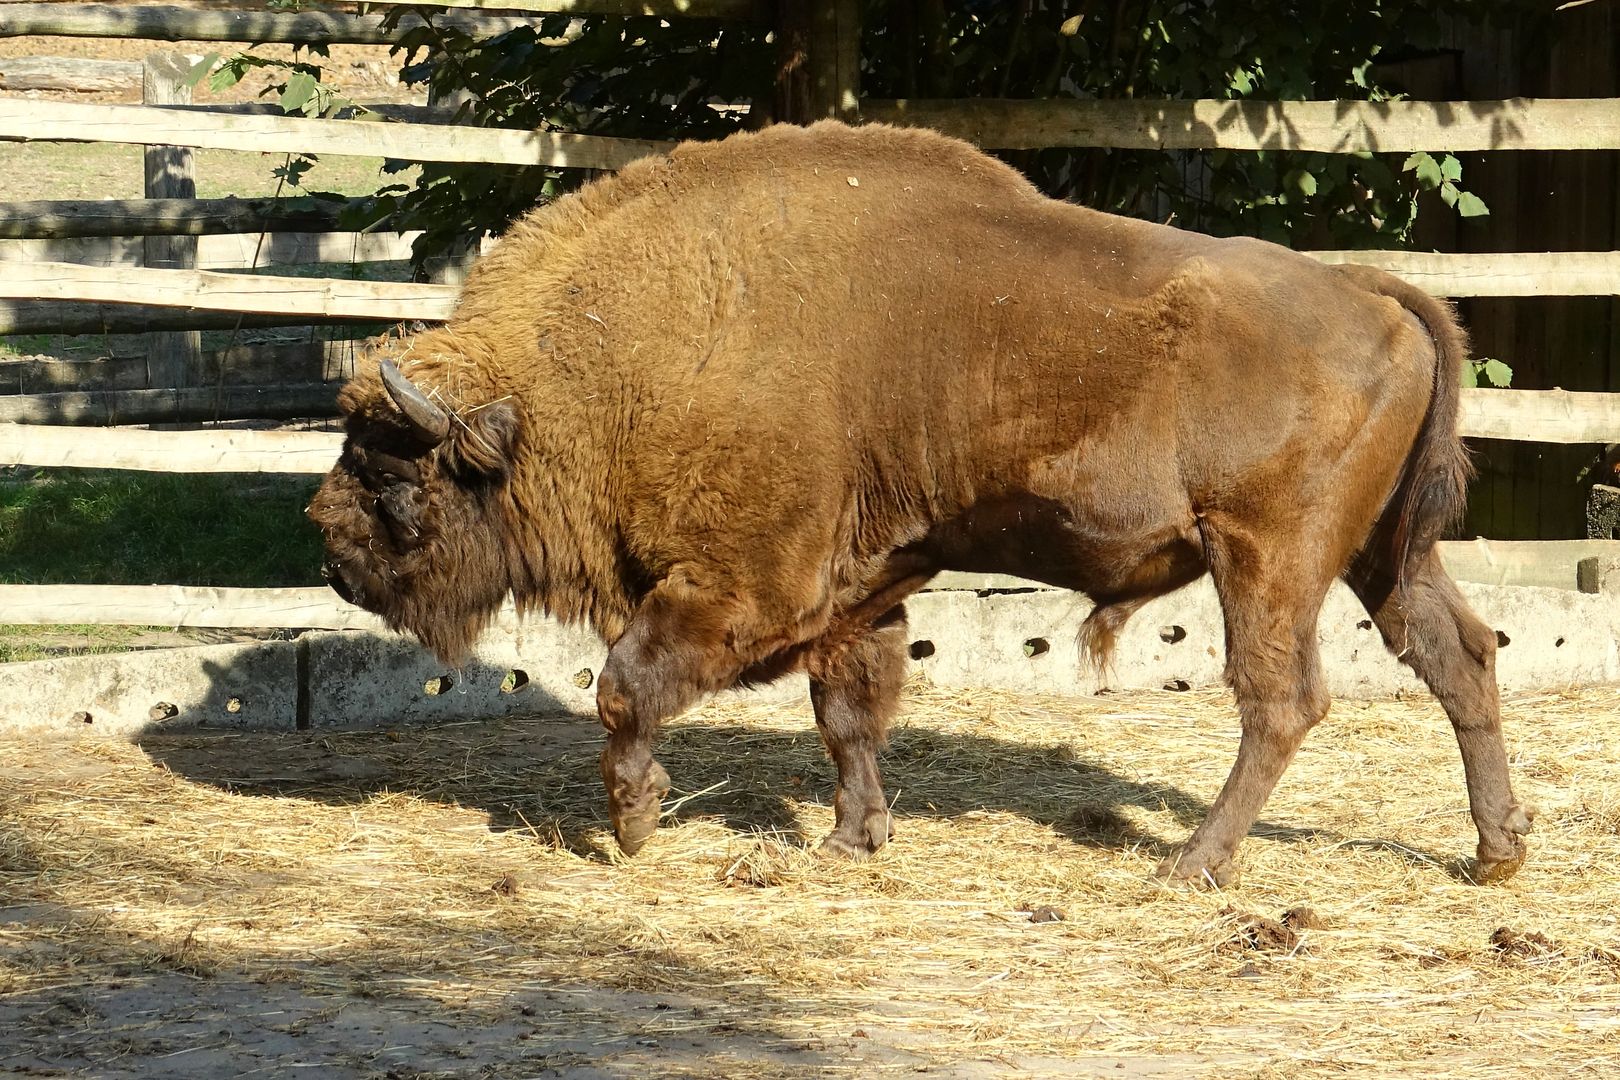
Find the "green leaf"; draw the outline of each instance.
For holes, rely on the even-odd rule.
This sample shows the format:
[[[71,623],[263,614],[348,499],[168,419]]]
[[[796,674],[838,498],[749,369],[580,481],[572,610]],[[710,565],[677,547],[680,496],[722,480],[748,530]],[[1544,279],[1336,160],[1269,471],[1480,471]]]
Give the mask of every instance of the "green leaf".
[[[1461,385],[1465,388],[1477,388],[1480,364],[1470,362],[1463,365],[1461,369]]]
[[[1470,217],[1487,216],[1490,211],[1482,199],[1470,192],[1460,192],[1455,207],[1459,215],[1463,217]]]
[[[1285,185],[1307,197],[1315,195],[1318,187],[1316,178],[1310,171],[1303,169],[1293,169],[1285,179]]]
[[[1403,164],[1402,171],[1413,171],[1420,184],[1426,189],[1436,188],[1443,182],[1444,178],[1440,165],[1428,153],[1420,151],[1411,154]]]
[[[241,81],[250,66],[256,66],[249,63],[248,58],[238,55],[226,60],[209,78],[208,83],[210,90],[217,93],[232,87]]]
[[[307,73],[297,72],[290,77],[280,96],[280,105],[286,113],[303,112],[307,104],[316,94],[318,85],[315,79]]]
[[[1505,388],[1511,385],[1512,369],[1500,360],[1494,359],[1485,359],[1479,366],[1485,378],[1495,387]]]
[[[1456,186],[1450,182],[1446,181],[1440,185],[1439,189],[1441,197],[1447,206],[1456,206],[1460,193]]]
[[[1440,164],[1441,174],[1445,180],[1456,181],[1460,179],[1462,174],[1462,167],[1460,162],[1454,155],[1448,154],[1442,158]]]
[[[206,76],[211,72],[214,66],[219,61],[221,53],[214,51],[207,54],[190,69],[184,81],[185,85],[195,87]]]

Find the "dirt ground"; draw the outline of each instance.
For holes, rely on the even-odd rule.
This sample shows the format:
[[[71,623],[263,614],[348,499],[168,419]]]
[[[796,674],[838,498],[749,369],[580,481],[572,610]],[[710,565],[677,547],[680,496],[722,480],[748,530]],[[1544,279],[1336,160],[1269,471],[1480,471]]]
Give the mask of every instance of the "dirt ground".
[[[1528,867],[1505,887],[1475,888],[1456,873],[1473,840],[1454,743],[1432,702],[1338,703],[1291,770],[1242,854],[1243,883],[1223,894],[1171,892],[1150,880],[1151,866],[1202,817],[1235,752],[1236,720],[1223,693],[1132,693],[1077,700],[916,688],[884,760],[897,840],[865,865],[827,864],[807,849],[830,825],[832,778],[805,707],[709,706],[670,726],[660,754],[677,784],[664,830],[634,861],[614,855],[595,768],[601,733],[589,720],[532,718],[359,733],[152,733],[132,744],[101,739],[0,741],[0,1075],[196,1076],[312,1073],[332,1077],[1010,1075],[1232,1077],[1613,1075],[1620,1064],[1620,737],[1614,689],[1520,698],[1507,705],[1514,784],[1541,809]]]

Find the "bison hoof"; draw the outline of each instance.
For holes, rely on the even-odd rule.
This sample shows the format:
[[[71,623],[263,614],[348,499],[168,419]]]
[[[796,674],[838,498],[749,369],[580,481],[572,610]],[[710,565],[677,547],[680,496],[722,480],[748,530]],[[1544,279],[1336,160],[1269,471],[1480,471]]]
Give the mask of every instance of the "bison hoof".
[[[1472,883],[1482,885],[1503,883],[1513,877],[1527,860],[1527,847],[1522,837],[1532,831],[1535,810],[1531,807],[1515,804],[1510,809],[1498,835],[1487,839],[1483,831],[1474,860],[1463,868],[1463,875]]]
[[[618,846],[625,855],[635,855],[655,833],[661,815],[662,799],[669,789],[670,781],[667,772],[654,761],[647,775],[642,791],[633,798],[611,799],[611,815]]]
[[[1156,878],[1173,887],[1190,889],[1203,888],[1224,888],[1237,884],[1238,872],[1229,859],[1212,865],[1206,861],[1177,850],[1160,862],[1154,872]]]
[[[1469,882],[1479,885],[1489,885],[1500,884],[1510,879],[1520,870],[1527,858],[1527,849],[1523,841],[1515,835],[1512,839],[1515,850],[1507,856],[1492,856],[1481,850],[1473,861],[1465,867],[1463,873]]]
[[[882,847],[893,835],[892,817],[886,809],[869,811],[859,819],[842,822],[822,842],[817,851],[825,857],[849,861],[864,861]]]

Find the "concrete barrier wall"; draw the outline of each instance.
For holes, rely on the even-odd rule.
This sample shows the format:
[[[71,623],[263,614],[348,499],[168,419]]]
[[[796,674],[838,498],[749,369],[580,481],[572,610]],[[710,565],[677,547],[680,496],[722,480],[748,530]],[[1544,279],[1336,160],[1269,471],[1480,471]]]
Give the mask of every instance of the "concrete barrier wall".
[[[450,670],[408,639],[365,632],[312,633],[287,641],[66,658],[7,665],[0,683],[0,730],[131,733],[157,725],[274,729],[366,727],[532,713],[594,712],[595,678],[607,651],[593,633],[538,619],[510,633],[491,633],[465,667]],[[1102,676],[1080,657],[1076,635],[1091,604],[1079,595],[1048,590],[980,595],[969,590],[922,593],[909,602],[913,665],[935,684],[1091,694],[1102,688],[1193,688],[1220,684],[1224,660],[1223,624],[1213,588],[1207,579],[1144,607],[1122,631],[1111,669]],[[1462,584],[1468,602],[1499,632],[1498,679],[1505,690],[1555,690],[1577,685],[1620,684],[1620,597],[1553,589]],[[1325,674],[1336,697],[1369,698],[1423,688],[1388,652],[1350,591],[1337,585],[1326,603],[1319,629]],[[775,699],[799,698],[806,692],[802,675],[748,694]]]

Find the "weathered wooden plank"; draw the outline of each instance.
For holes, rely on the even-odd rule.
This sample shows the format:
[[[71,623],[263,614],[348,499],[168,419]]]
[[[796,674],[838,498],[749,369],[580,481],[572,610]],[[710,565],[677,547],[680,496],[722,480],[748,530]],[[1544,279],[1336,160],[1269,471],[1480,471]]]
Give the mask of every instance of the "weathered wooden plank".
[[[0,585],[0,607],[6,622],[16,624],[77,623],[203,627],[348,629],[373,628],[381,624],[375,617],[338,599],[330,590],[322,587],[259,589],[159,585],[137,586],[74,585]],[[1611,557],[1620,552],[1620,541],[1523,542],[1513,543],[1478,541],[1441,544],[1443,558],[1458,580],[1574,589],[1578,559],[1596,554]],[[516,617],[509,604],[497,619],[502,626],[515,625]],[[1466,549],[1488,549],[1490,554],[1476,558]],[[1478,569],[1481,576],[1467,576]],[[0,449],[5,435],[0,430]]]
[[[1480,389],[1463,391],[1458,429],[1463,436],[1530,442],[1602,444],[1620,442],[1620,393],[1581,393],[1558,390],[1541,391]]]
[[[415,6],[431,6],[457,9],[518,10],[537,13],[566,13],[576,15],[599,15],[677,17],[764,21],[769,13],[769,6],[759,0],[517,0],[513,3],[506,0],[391,0],[391,2]]]
[[[99,427],[120,424],[185,423],[257,419],[326,418],[336,416],[337,383],[322,383],[287,385],[260,385],[104,391],[66,391],[53,393],[0,396],[0,422],[30,425]]]
[[[188,473],[195,472],[321,474],[332,467],[341,449],[342,436],[335,433],[221,430],[185,431],[153,431],[134,429],[89,429],[0,423],[0,464]]]
[[[101,236],[198,235],[272,231],[328,231],[340,228],[340,215],[363,200],[331,200],[299,197],[279,198],[36,200],[0,202],[0,239],[53,239]]]
[[[131,90],[140,86],[142,78],[142,66],[139,62],[57,57],[0,57],[0,90],[12,91],[35,90],[98,92]],[[0,15],[0,25],[5,25],[7,20]]]
[[[540,131],[228,114],[155,108],[0,98],[0,138],[169,145],[256,152],[378,156],[410,161],[476,162],[566,168],[617,169],[632,161],[667,150],[674,143]]]
[[[205,352],[199,360],[205,387],[223,381],[231,385],[262,385],[312,383],[347,377],[369,338],[240,345]],[[86,359],[60,358],[47,356],[0,359],[0,395],[142,390],[151,388],[146,356],[140,354]]]
[[[179,387],[196,383],[202,348],[200,330],[158,331],[148,335],[148,360],[153,382],[158,386]],[[144,195],[149,199],[192,199],[196,197],[193,149],[185,145],[165,146],[149,145],[144,148]],[[187,78],[192,63],[175,52],[154,52],[145,57],[143,68],[143,103],[149,106],[187,104],[192,101],[192,88]],[[149,236],[144,239],[143,262],[146,267],[186,270],[196,269],[197,239],[190,236]]]
[[[860,113],[867,120],[934,128],[991,149],[1020,149],[1068,146],[1162,149],[1296,150],[1330,152],[1437,150],[1519,150],[1620,149],[1620,105],[1613,99],[1513,99],[1489,101],[1425,102],[1166,100],[991,99],[865,100]]]
[[[243,314],[230,311],[199,310],[191,307],[160,307],[140,304],[82,303],[50,300],[20,301],[0,299],[0,335],[23,334],[110,334],[139,333],[168,329],[217,329],[262,328],[367,322],[333,316],[323,317],[295,314]]]
[[[242,269],[286,265],[334,264],[410,260],[413,242],[421,232],[278,232],[262,234],[246,233],[199,236],[196,259],[199,269]],[[83,265],[141,267],[142,242],[138,237],[95,236],[54,239],[0,239],[0,266],[20,263],[61,262]]]
[[[386,320],[414,319],[441,320],[448,317],[458,291],[453,287],[428,284],[306,278],[195,271],[95,267],[61,263],[13,264],[0,279],[0,299],[29,300],[55,299],[184,307],[207,310]]]
[[[210,422],[220,420],[320,418],[337,416],[337,383],[320,383],[289,385],[193,387],[95,392],[78,391],[22,395],[0,395],[0,424],[104,426],[122,424]]]
[[[1435,295],[1457,297],[1588,296],[1620,295],[1620,251],[1587,251],[1504,253],[1444,253],[1388,251],[1318,251],[1306,253],[1324,262],[1369,265],[1389,271]]]
[[[250,589],[167,585],[127,586],[99,585],[10,585],[0,585],[0,609],[7,623],[29,625],[60,623],[184,627],[248,628],[377,629],[382,621],[365,611],[343,603],[327,588]]]
[[[359,15],[318,11],[289,12],[206,10],[168,5],[126,5],[79,3],[7,3],[0,21],[0,37],[47,35],[75,37],[140,39],[159,41],[208,41],[305,44],[394,44],[405,32],[423,25],[422,17],[408,12],[397,29],[384,30],[380,15]],[[533,23],[532,17],[505,17],[452,12],[434,16],[434,25],[478,38],[489,38]]]
[[[1456,580],[1485,584],[1555,588],[1571,590],[1577,589],[1577,565],[1583,558],[1620,556],[1620,540],[1504,541],[1480,538],[1468,541],[1445,541],[1437,545],[1448,573]],[[1007,575],[944,573],[932,580],[927,588],[937,591],[1000,591],[1034,589],[1050,590],[1051,586]]]

